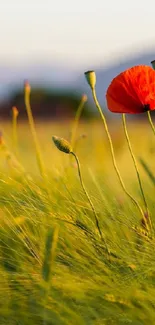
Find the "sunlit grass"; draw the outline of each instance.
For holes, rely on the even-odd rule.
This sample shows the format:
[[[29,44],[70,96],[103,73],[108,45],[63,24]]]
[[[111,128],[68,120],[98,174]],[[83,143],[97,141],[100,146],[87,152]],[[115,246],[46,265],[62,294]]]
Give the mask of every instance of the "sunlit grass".
[[[89,324],[101,325],[108,324],[154,324],[155,314],[155,271],[154,253],[155,243],[154,239],[146,236],[141,226],[141,218],[136,208],[125,195],[120,186],[112,164],[108,143],[102,124],[98,121],[80,122],[76,136],[87,134],[85,138],[80,139],[76,147],[76,153],[80,159],[83,179],[94,206],[111,255],[108,259],[104,243],[100,239],[96,230],[93,213],[79,182],[76,163],[70,164],[69,156],[55,149],[51,136],[55,134],[69,140],[73,121],[66,121],[62,123],[44,123],[36,122],[37,136],[47,176],[48,196],[38,169],[31,135],[27,124],[19,121],[18,128],[18,159],[24,170],[15,167],[13,163],[9,165],[4,151],[0,149],[0,239],[1,243],[0,268],[0,324],[19,324],[23,325],[32,324],[52,324],[56,325]],[[113,139],[117,162],[123,178],[128,188],[143,206],[141,195],[137,182],[135,170],[123,134],[122,121],[109,124],[110,131]],[[131,122],[128,126],[134,152],[137,158],[141,157],[148,165],[152,172],[154,171],[154,135],[150,127],[143,122]],[[147,201],[154,225],[154,185],[139,162],[139,167],[144,186]],[[49,267],[46,259],[48,234],[58,228],[54,260]],[[12,133],[12,127],[11,123],[0,123],[4,139],[12,157],[16,155]],[[46,262],[51,274],[46,282],[43,277]],[[48,296],[44,294],[48,287]]]

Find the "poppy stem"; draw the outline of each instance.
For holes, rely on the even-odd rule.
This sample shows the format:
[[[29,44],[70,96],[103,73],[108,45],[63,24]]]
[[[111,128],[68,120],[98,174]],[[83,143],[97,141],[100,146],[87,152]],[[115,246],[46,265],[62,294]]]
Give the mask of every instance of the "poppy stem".
[[[139,210],[142,216],[144,217],[143,211],[139,204],[135,199],[127,190],[124,183],[117,165],[115,157],[114,149],[112,140],[108,127],[106,119],[103,113],[97,98],[96,93],[95,87],[90,89],[92,90],[92,95],[96,106],[100,114],[104,124],[104,126],[107,136],[109,142],[112,159],[113,165],[119,180],[122,188],[127,196],[128,196],[137,207]]]
[[[154,134],[155,136],[155,129],[151,116],[150,111],[147,112],[148,116],[148,119]]]
[[[124,131],[128,146],[130,152],[134,165],[136,171],[139,184],[140,189],[144,204],[146,211],[147,218],[144,213],[143,216],[143,220],[145,217],[145,224],[147,227],[147,223],[149,219],[149,222],[150,226],[152,227],[151,218],[150,220],[150,215],[146,200],[142,184],[139,171],[138,168],[137,162],[134,154],[132,148],[130,140],[127,129],[126,121],[126,117],[124,113],[122,115],[123,125]],[[148,220],[146,219],[148,218]]]
[[[86,189],[82,178],[80,162],[77,156],[74,152],[71,152],[71,153],[74,157],[76,161],[78,169],[78,173],[81,185],[84,192],[86,196],[91,207],[94,214],[96,225],[97,228],[100,236],[101,238],[104,241],[108,254],[109,252],[105,239],[102,234],[100,227],[98,218],[97,214],[95,210],[95,208],[92,201],[91,200],[91,199]]]

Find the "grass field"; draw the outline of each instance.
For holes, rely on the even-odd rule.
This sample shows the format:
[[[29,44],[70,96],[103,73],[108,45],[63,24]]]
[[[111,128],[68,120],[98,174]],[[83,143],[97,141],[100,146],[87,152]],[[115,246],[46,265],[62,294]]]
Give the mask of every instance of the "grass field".
[[[79,181],[77,166],[73,157],[57,150],[52,141],[52,136],[56,135],[69,139],[72,126],[71,120],[63,123],[36,123],[37,134],[45,167],[45,177],[41,178],[36,160],[35,149],[29,126],[26,122],[18,125],[17,140],[14,136],[11,123],[1,123],[1,129],[3,133],[0,155],[0,271],[0,325],[104,325],[121,324],[146,325],[155,323],[155,264],[154,251],[155,247],[154,232],[146,234],[142,226],[141,217],[138,209],[123,191],[113,167],[106,135],[102,123],[98,121],[80,122],[76,136],[77,140],[76,152],[80,161],[83,180],[86,188],[95,208],[104,240],[100,238],[96,225],[93,212]],[[155,210],[154,201],[154,181],[143,168],[139,161],[140,156],[153,172],[154,170],[154,153],[155,145],[153,132],[147,122],[135,123],[128,123],[128,129],[134,152],[137,158],[146,198],[149,208],[153,226]],[[113,140],[117,162],[126,187],[143,208],[143,203],[133,163],[129,152],[120,121],[110,124],[110,129]]]

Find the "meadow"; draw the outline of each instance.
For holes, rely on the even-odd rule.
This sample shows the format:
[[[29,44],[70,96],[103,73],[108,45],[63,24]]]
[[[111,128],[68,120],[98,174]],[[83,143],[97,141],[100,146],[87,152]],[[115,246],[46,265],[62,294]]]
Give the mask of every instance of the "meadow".
[[[80,183],[76,161],[73,156],[57,150],[52,140],[52,136],[56,135],[69,140],[74,121],[52,122],[45,123],[36,121],[36,129],[41,157],[44,167],[44,177],[40,173],[36,157],[36,148],[28,121],[12,124],[13,121],[1,123],[0,160],[0,309],[0,325],[100,325],[125,324],[142,325],[155,324],[155,267],[154,250],[155,246],[154,231],[150,232],[145,230],[139,210],[122,189],[112,163],[107,137],[102,122],[98,119],[86,122],[80,120],[76,132],[76,143],[75,150],[81,165],[81,174],[85,188],[93,204],[103,238],[99,234],[91,205]],[[155,143],[153,133],[148,122],[138,122],[133,120],[127,123],[132,145],[138,164],[147,203],[149,208],[152,226],[154,230],[154,187],[155,183],[153,175]],[[120,118],[110,123],[109,127],[113,142],[117,164],[127,189],[138,202],[144,208],[136,173],[128,148]],[[142,166],[141,159],[146,167]]]

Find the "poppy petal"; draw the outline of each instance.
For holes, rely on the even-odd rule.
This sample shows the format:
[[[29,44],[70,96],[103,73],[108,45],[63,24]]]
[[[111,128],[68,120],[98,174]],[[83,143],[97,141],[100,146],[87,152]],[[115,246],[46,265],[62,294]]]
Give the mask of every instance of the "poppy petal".
[[[137,114],[145,112],[147,110],[155,110],[155,70],[148,66],[144,65],[139,65],[126,70],[114,78],[108,88],[106,93],[107,105],[110,111],[118,113],[122,113]]]

